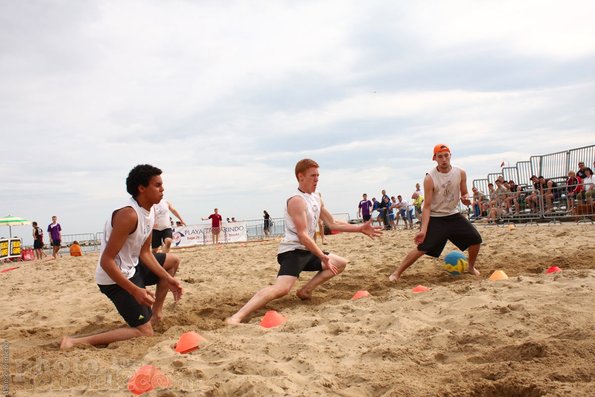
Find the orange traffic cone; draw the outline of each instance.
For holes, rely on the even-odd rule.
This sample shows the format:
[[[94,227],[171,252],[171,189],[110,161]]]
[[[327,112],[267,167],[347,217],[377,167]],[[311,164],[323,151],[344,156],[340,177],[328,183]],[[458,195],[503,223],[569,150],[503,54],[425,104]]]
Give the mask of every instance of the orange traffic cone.
[[[369,292],[364,290],[360,290],[355,293],[351,299],[351,300],[355,300],[370,296]]]
[[[419,293],[426,292],[432,289],[427,287],[426,287],[422,285],[418,285],[412,289],[412,292],[415,293]]]
[[[259,325],[265,328],[270,328],[278,326],[286,322],[286,318],[277,312],[273,310],[271,310],[266,312]]]
[[[200,344],[206,341],[206,339],[194,331],[190,331],[182,334],[179,339],[175,347],[175,351],[183,354],[188,353],[194,350],[198,349]]]
[[[508,277],[504,271],[500,270],[497,270],[493,272],[489,279],[493,281],[497,281],[504,280],[508,279]]]

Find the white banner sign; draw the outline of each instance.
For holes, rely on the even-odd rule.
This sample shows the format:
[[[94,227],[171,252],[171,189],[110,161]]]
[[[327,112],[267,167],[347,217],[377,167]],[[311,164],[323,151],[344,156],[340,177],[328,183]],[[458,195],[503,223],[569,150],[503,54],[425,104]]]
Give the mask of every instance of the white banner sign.
[[[173,232],[173,238],[172,247],[187,247],[204,244],[212,244],[212,229],[210,225],[190,225],[183,227],[176,227]],[[219,243],[247,242],[247,237],[246,222],[237,222],[229,223],[223,222],[219,235]]]

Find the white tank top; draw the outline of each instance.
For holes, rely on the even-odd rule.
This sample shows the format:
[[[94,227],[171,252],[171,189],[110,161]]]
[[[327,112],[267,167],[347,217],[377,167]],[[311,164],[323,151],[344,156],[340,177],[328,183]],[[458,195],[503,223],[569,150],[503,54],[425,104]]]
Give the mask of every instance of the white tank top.
[[[116,264],[124,276],[129,279],[134,276],[139,259],[141,248],[151,232],[155,217],[153,206],[149,212],[138,205],[138,203],[131,197],[127,205],[115,209],[111,214],[104,227],[104,233],[101,245],[98,266],[97,264],[95,279],[97,284],[104,285],[113,285],[115,283],[102,268],[100,262],[103,253],[112,231],[112,217],[114,212],[125,207],[132,207],[137,214],[138,219],[137,226],[134,232],[130,234],[115,258]]]
[[[154,205],[153,208],[155,212],[155,224],[154,229],[159,231],[171,228],[171,223],[169,215],[169,206],[168,202],[163,198],[159,203]]]
[[[451,170],[446,173],[439,172],[435,166],[429,173],[430,177],[432,178],[434,187],[433,191],[430,216],[441,217],[452,215],[459,212],[458,205],[460,198],[461,168],[452,166]]]
[[[298,237],[296,228],[291,218],[288,213],[287,205],[288,201],[294,197],[299,196],[306,202],[308,235],[313,238],[318,226],[318,220],[320,216],[321,204],[321,199],[319,194],[315,192],[310,194],[302,192],[298,188],[298,192],[286,200],[284,209],[285,227],[285,235],[279,246],[278,253],[281,253],[299,249],[305,250],[306,248],[300,242]]]

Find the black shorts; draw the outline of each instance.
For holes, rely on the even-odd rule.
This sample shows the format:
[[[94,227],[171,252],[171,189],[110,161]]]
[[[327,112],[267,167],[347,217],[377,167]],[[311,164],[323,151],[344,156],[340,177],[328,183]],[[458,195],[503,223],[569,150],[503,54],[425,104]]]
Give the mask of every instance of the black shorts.
[[[150,320],[152,316],[152,312],[151,307],[139,304],[133,296],[117,284],[110,285],[98,285],[100,291],[108,297],[114,304],[119,313],[130,327],[137,327],[144,324]],[[148,285],[155,285],[160,279],[146,267],[140,260],[136,267],[136,271],[133,277],[129,279],[132,283],[141,288],[143,288]],[[161,266],[165,264],[166,254],[162,253],[153,254]]]
[[[466,250],[469,246],[482,243],[482,239],[476,228],[465,218],[460,214],[454,214],[446,217],[430,217],[427,232],[424,240],[422,244],[418,245],[417,249],[432,257],[439,257],[447,242],[450,241],[462,251]]]
[[[38,240],[34,240],[34,249],[43,249],[44,245],[44,243],[42,241]]]
[[[152,249],[160,247],[167,237],[168,238],[172,239],[173,237],[173,232],[171,228],[167,228],[163,230],[152,230],[152,240],[151,245]]]
[[[61,240],[51,240],[51,246],[56,247],[60,247],[61,245]]]
[[[371,215],[363,215],[363,219],[365,223],[366,222],[371,219]]]
[[[322,271],[322,264],[320,259],[309,251],[305,250],[297,249],[279,254],[278,254],[277,258],[280,268],[277,276],[282,276],[286,275],[295,277],[299,277],[299,274],[303,271]],[[326,251],[325,254],[329,254]]]

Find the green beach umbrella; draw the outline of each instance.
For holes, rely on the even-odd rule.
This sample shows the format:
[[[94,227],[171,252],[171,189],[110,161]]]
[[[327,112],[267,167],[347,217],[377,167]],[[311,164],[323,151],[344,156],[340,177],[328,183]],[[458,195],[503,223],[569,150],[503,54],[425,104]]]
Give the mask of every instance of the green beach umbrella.
[[[11,227],[13,226],[17,226],[22,225],[31,224],[31,221],[22,218],[9,215],[8,216],[1,218],[0,219],[0,226],[4,225],[9,227],[9,237],[13,236],[12,235],[12,232]]]

